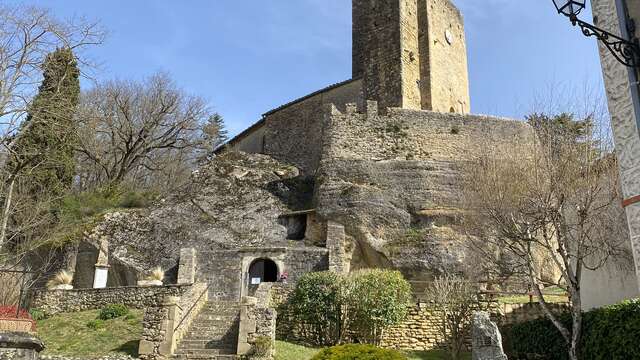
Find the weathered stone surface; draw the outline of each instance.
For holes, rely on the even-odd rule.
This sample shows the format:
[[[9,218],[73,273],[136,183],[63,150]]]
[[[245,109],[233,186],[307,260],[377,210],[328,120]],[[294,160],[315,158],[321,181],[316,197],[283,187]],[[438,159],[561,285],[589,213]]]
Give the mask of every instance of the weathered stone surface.
[[[74,312],[87,310],[98,309],[110,304],[123,304],[132,308],[142,309],[153,306],[158,306],[162,304],[166,296],[180,296],[191,288],[189,285],[176,286],[175,284],[168,286],[142,287],[126,287],[95,289],[55,290],[40,290],[35,292],[31,307],[43,310],[47,314],[51,315],[63,312]]]
[[[393,266],[400,269],[411,279],[429,279],[434,275],[450,271],[462,271],[468,267],[466,248],[469,234],[461,227],[463,201],[463,168],[465,163],[474,159],[474,154],[484,147],[514,141],[530,141],[534,135],[530,127],[524,122],[490,117],[392,109],[385,115],[378,114],[376,104],[370,101],[365,111],[341,113],[332,108],[326,114],[322,159],[318,174],[316,188],[316,201],[318,214],[329,221],[344,225],[347,237],[347,246],[350,242],[351,269],[375,266]]]
[[[286,228],[278,223],[278,217],[284,213],[308,208],[313,190],[312,180],[301,177],[295,167],[280,163],[267,156],[228,152],[193,173],[191,182],[180,191],[167,197],[148,210],[110,213],[89,235],[88,239],[109,239],[110,256],[142,271],[159,265],[166,269],[173,268],[177,263],[181,248],[193,248],[199,252],[214,251],[263,246],[304,247],[304,243],[292,243],[287,240]]]
[[[23,332],[0,332],[0,360],[37,360],[39,352],[41,352],[45,347],[43,342],[38,338],[32,334]]]
[[[473,319],[472,338],[472,360],[508,360],[502,348],[502,338],[497,325],[490,319],[489,313],[485,312],[476,312]]]

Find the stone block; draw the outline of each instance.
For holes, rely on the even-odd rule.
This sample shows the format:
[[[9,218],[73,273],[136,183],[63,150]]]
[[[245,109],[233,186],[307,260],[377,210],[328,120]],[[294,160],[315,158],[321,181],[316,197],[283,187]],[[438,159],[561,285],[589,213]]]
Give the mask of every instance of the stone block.
[[[196,264],[196,250],[193,248],[184,248],[180,250],[180,256],[178,274],[178,284],[192,284],[195,282]]]
[[[145,340],[141,340],[139,344],[139,354],[143,355],[152,354],[153,354],[154,350],[156,344],[152,342]]]

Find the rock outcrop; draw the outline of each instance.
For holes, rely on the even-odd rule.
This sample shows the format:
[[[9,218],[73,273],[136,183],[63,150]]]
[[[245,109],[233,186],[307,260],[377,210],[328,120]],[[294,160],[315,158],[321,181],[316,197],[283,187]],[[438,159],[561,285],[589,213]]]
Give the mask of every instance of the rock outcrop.
[[[476,312],[474,315],[472,327],[472,360],[507,360],[507,357],[504,352],[502,346],[502,338],[497,325],[490,320],[490,315],[486,312]]]
[[[227,152],[193,173],[190,182],[177,192],[160,200],[150,209],[114,212],[106,215],[86,238],[97,245],[103,237],[108,239],[110,256],[125,264],[141,271],[160,265],[167,270],[175,265],[181,248],[192,247],[200,251],[235,249],[253,247],[296,246],[286,240],[288,230],[277,221],[283,213],[306,209],[309,205],[313,191],[313,183],[300,175],[295,167],[280,163],[267,156],[234,152]]]

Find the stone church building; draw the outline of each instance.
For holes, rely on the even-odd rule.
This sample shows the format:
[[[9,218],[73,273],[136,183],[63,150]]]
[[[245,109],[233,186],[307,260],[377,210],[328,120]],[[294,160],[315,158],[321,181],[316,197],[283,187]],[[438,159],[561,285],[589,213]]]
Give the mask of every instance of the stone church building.
[[[138,274],[160,264],[175,280],[181,249],[193,248],[198,252],[197,277],[214,284],[209,296],[234,301],[249,292],[251,285],[287,278],[290,282],[309,271],[327,270],[348,271],[361,268],[383,267],[400,269],[410,280],[427,280],[445,271],[464,271],[468,263],[464,245],[466,235],[461,228],[461,167],[481,145],[506,143],[533,136],[530,128],[523,122],[471,114],[464,25],[461,13],[450,0],[353,0],[353,71],[351,79],[330,86],[266,112],[260,120],[220,148],[217,160],[195,172],[191,183],[180,194],[172,194],[151,209],[110,214],[87,236],[74,261],[76,288],[133,285]]]
[[[351,78],[290,102],[265,113],[260,120],[220,148],[216,158],[193,173],[188,184],[146,209],[124,210],[105,215],[66,259],[66,268],[74,270],[74,290],[41,294],[36,303],[53,312],[95,308],[104,303],[122,302],[145,309],[145,328],[140,352],[146,360],[177,354],[189,359],[191,355],[243,354],[262,326],[266,335],[275,332],[275,318],[267,308],[247,310],[246,296],[260,296],[262,285],[293,283],[304,273],[327,270],[342,272],[378,267],[398,269],[415,285],[447,272],[483,274],[465,247],[469,235],[463,227],[463,166],[485,146],[497,147],[533,139],[532,128],[520,121],[471,114],[464,25],[462,15],[450,0],[353,0],[353,71]],[[166,271],[163,290],[180,299],[168,300],[147,288],[135,287],[140,276],[158,265]],[[435,345],[433,338],[424,344],[424,350]]]

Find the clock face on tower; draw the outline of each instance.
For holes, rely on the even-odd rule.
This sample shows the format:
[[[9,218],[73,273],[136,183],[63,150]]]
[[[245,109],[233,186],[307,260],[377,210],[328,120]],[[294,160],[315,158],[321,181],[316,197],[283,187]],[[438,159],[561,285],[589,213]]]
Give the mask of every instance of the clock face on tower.
[[[445,38],[448,44],[451,46],[454,40],[453,35],[450,30],[447,29],[445,32]]]

